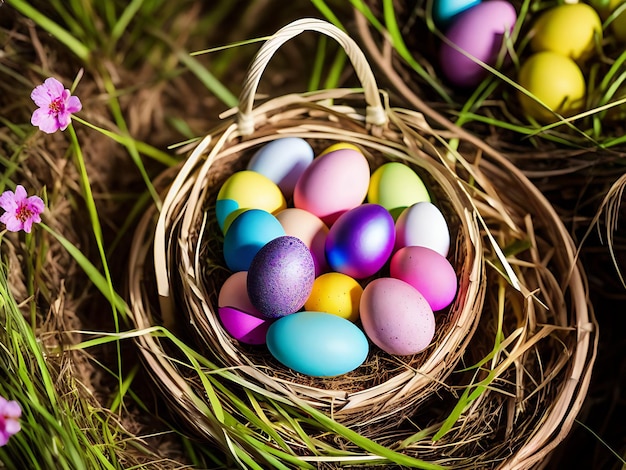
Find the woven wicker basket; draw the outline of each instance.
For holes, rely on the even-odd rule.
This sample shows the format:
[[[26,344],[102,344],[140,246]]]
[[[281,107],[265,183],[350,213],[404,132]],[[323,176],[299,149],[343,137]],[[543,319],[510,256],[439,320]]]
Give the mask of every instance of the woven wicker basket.
[[[136,338],[149,372],[188,430],[223,449],[239,466],[332,467],[349,463],[390,464],[434,468],[438,465],[521,468],[540,461],[566,435],[585,395],[595,354],[595,324],[587,302],[584,275],[575,262],[572,243],[555,214],[536,189],[507,162],[484,159],[471,147],[468,159],[445,145],[445,136],[432,130],[419,113],[387,106],[361,51],[347,35],[322,20],[302,19],[284,27],[263,45],[249,69],[237,109],[195,147],[183,165],[165,172],[155,183],[165,192],[162,208],[148,211],[137,230],[129,260],[128,296],[133,321],[143,333]],[[387,161],[403,161],[420,175],[449,222],[453,241],[450,258],[459,278],[458,296],[446,312],[438,312],[436,334],[431,347],[415,356],[397,358],[372,347],[365,364],[347,375],[330,379],[304,377],[281,366],[265,351],[237,343],[224,332],[216,316],[217,292],[229,273],[222,258],[213,204],[222,182],[235,171],[243,169],[255,150],[268,141],[285,136],[302,137],[318,151],[337,141],[358,144],[374,168]],[[320,32],[336,40],[347,51],[364,90],[338,89],[282,96],[254,106],[254,96],[262,74],[274,52],[288,40],[307,30]],[[181,339],[194,346],[194,353],[182,346]],[[461,409],[459,402],[464,396],[471,398]]]

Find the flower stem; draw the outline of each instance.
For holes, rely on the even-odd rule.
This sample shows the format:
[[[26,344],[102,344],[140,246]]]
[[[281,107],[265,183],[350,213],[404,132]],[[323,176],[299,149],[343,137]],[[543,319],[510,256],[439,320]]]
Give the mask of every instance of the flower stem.
[[[102,238],[102,231],[86,168],[83,154],[73,125],[70,123],[68,129],[71,139],[78,167],[80,174],[86,203],[95,238],[102,264],[105,277],[109,292],[108,299],[115,299],[115,293],[109,268]],[[116,334],[120,332],[119,323],[119,313],[115,302],[110,301]],[[118,376],[120,379],[120,387],[122,384],[121,345],[116,341],[118,366]]]

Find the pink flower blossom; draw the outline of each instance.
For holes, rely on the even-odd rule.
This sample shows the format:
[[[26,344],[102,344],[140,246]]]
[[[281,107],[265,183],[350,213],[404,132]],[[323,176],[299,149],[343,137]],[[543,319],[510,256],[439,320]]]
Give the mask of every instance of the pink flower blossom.
[[[0,197],[0,207],[6,211],[0,218],[0,222],[4,223],[9,231],[16,232],[22,230],[30,234],[32,224],[41,222],[40,214],[43,212],[45,206],[43,200],[37,196],[27,197],[27,193],[23,186],[18,185],[14,193],[9,190],[5,191]]]
[[[70,123],[72,113],[78,112],[82,109],[82,105],[78,97],[70,95],[70,89],[64,89],[63,84],[54,78],[50,77],[45,80],[43,84],[34,88],[31,94],[31,98],[39,108],[33,112],[31,120],[32,125],[40,127],[38,128],[47,133],[53,133],[60,129],[62,131],[66,129]]]
[[[21,430],[21,426],[18,420],[21,416],[21,409],[19,405],[16,401],[9,401],[0,396],[0,447],[6,444],[11,436],[15,434]]]

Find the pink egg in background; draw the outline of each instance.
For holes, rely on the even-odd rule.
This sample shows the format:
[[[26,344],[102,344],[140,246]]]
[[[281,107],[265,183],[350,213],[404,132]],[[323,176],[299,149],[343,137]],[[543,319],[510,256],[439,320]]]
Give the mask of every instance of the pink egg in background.
[[[399,250],[392,256],[390,264],[390,276],[404,281],[411,285],[421,293],[429,303],[433,311],[437,311],[446,307],[453,301],[457,291],[457,277],[454,269],[447,259],[435,251],[426,247],[416,246],[408,246]]]
[[[513,5],[505,0],[488,0],[478,4],[464,11],[455,17],[445,35],[448,40],[473,57],[489,65],[494,65],[506,35],[512,31],[518,16]],[[441,44],[439,56],[442,71],[448,81],[457,86],[464,87],[472,87],[481,82],[488,73],[486,69],[445,41]]]
[[[360,317],[365,333],[371,341],[383,350],[390,354],[401,355],[410,355],[418,353],[428,347],[431,342],[435,332],[435,317],[429,304],[422,294],[409,284],[399,279],[382,277],[374,280],[367,284],[361,297],[360,306]]]
[[[328,271],[328,265],[325,258],[324,247],[326,239],[329,229],[323,221],[313,214],[302,209],[296,208],[288,208],[276,214],[276,217],[283,227],[285,231],[286,235],[295,236],[304,242],[312,253],[315,264],[316,276]]]
[[[365,199],[369,186],[370,170],[368,161],[362,153],[351,148],[342,148],[319,156],[307,167],[296,183],[293,198],[295,207],[306,210],[317,216],[329,226],[343,213],[361,204]]]

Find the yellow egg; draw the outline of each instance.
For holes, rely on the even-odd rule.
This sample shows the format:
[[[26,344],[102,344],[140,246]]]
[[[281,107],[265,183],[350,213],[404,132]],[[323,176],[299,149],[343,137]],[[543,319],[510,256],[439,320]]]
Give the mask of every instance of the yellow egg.
[[[221,229],[225,233],[226,218],[234,211],[245,209],[261,209],[274,214],[286,208],[286,201],[278,185],[262,174],[248,170],[234,172],[223,184],[218,192],[216,204],[216,218]],[[228,223],[232,222],[233,217],[231,216]]]
[[[361,152],[361,150],[355,145],[348,143],[342,142],[338,142],[340,143],[333,144],[328,147],[322,151],[319,155],[320,156],[331,152],[336,150],[347,149],[355,150],[359,152]]]
[[[607,20],[615,10],[626,2],[626,0],[591,0],[590,4],[599,14],[603,21]],[[626,9],[623,9],[616,17],[611,20],[610,27],[613,34],[619,41],[626,42]]]
[[[521,66],[518,79],[519,84],[544,103],[553,111],[564,116],[570,116],[581,110],[584,103],[585,91],[585,81],[581,70],[573,60],[557,53],[545,51],[531,55]],[[523,109],[529,116],[543,123],[549,123],[557,120],[553,113],[548,110],[535,100],[520,92],[519,99]]]
[[[599,15],[590,5],[581,3],[563,4],[552,8],[542,13],[533,26],[531,33],[531,47],[535,52],[544,51],[552,51],[571,58],[577,61],[586,59],[594,50],[596,43],[600,43],[602,36],[602,25]]]
[[[305,310],[310,311],[320,311],[333,314],[354,322],[359,319],[359,306],[363,289],[359,283],[354,279],[346,274],[335,272],[330,272],[321,275],[315,279],[311,293],[304,305]]]

